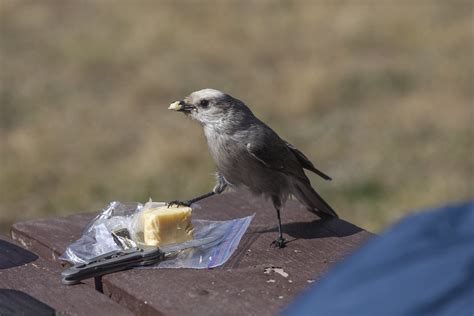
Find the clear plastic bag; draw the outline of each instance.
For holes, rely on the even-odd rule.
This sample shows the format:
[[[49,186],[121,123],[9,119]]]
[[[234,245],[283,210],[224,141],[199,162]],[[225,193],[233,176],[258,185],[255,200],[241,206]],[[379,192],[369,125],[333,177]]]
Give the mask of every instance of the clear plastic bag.
[[[168,254],[167,259],[155,265],[144,267],[145,268],[190,268],[201,269],[218,267],[226,262],[237,248],[241,238],[247,229],[254,215],[227,221],[191,220],[194,227],[194,239],[183,243],[160,247],[162,251]],[[99,215],[90,222],[79,239],[67,247],[66,251],[58,258],[73,264],[86,263],[95,257],[114,251],[122,249],[114,239],[112,232],[122,229],[129,230],[132,240],[137,240],[137,233],[141,230],[139,218],[140,212],[144,210],[144,205],[140,203],[123,203],[115,201],[109,204]],[[153,202],[153,207],[165,205],[165,203]]]

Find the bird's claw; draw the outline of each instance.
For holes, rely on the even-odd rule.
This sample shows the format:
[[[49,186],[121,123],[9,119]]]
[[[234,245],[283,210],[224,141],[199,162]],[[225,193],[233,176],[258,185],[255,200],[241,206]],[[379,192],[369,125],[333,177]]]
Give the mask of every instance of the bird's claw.
[[[283,237],[279,236],[278,238],[274,240],[271,244],[273,247],[280,248],[284,248],[285,246],[286,241]]]
[[[167,205],[168,203],[168,208],[174,206],[183,206],[190,207],[191,203],[188,201],[173,200],[173,201],[168,202]]]

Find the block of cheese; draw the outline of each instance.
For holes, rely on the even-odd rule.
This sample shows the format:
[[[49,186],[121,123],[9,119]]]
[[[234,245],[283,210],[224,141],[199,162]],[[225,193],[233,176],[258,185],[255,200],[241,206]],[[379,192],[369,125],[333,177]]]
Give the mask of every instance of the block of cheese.
[[[151,246],[161,246],[169,244],[180,243],[193,239],[193,226],[191,222],[191,215],[192,211],[191,207],[175,206],[170,207],[166,206],[158,206],[160,207],[146,209],[142,212],[141,217],[143,232],[143,240],[146,245]]]

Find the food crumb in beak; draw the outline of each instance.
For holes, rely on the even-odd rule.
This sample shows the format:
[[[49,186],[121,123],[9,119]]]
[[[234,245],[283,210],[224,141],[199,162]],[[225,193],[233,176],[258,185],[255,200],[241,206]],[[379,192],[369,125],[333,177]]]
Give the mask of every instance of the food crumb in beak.
[[[180,101],[177,101],[171,104],[170,105],[168,108],[169,110],[173,110],[177,111],[181,109],[182,107],[180,103]]]

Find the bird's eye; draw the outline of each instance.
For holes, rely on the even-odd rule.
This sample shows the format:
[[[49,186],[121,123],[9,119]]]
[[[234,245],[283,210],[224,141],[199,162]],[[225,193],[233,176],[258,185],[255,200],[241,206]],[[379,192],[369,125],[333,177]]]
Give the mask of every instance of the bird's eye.
[[[204,99],[200,101],[200,106],[204,108],[208,107],[209,103],[209,101],[205,99]]]

